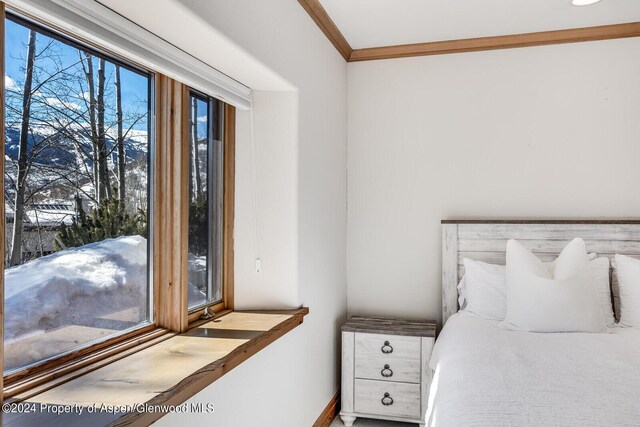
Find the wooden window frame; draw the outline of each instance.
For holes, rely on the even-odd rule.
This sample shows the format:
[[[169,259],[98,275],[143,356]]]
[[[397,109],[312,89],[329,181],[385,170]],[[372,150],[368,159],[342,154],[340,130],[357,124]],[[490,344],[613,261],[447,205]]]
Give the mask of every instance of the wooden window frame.
[[[206,308],[210,308],[215,314],[233,309],[233,285],[234,281],[233,254],[233,235],[235,192],[235,107],[224,103],[223,170],[224,177],[223,192],[223,212],[222,301],[203,306],[189,314],[188,299],[187,245],[188,241],[188,188],[189,154],[190,88],[186,85],[156,73],[156,171],[163,171],[163,175],[156,180],[156,195],[154,265],[154,283],[159,305],[156,309],[156,324],[176,332],[183,332],[200,319]],[[179,247],[180,251],[173,251],[174,247]]]
[[[76,377],[168,338],[202,322],[200,318],[206,308],[210,307],[217,315],[228,313],[234,306],[234,242],[233,238],[235,191],[235,107],[223,102],[224,112],[223,208],[222,301],[201,308],[189,314],[187,299],[188,283],[187,258],[188,178],[189,86],[140,65],[133,61],[23,12],[11,9],[12,13],[25,17],[64,37],[121,61],[149,71],[152,75],[154,87],[151,100],[153,107],[151,166],[152,188],[151,220],[149,234],[153,237],[149,257],[152,262],[150,287],[153,297],[153,322],[134,330],[88,346],[80,348],[12,373],[0,376],[0,401],[31,389],[50,388],[56,379]],[[0,154],[4,155],[4,78],[0,83]],[[4,265],[0,278],[0,341],[4,344]],[[3,202],[0,206],[0,237],[4,239],[6,216]],[[0,0],[0,35],[5,33],[5,3]],[[4,76],[4,36],[0,42],[0,71]],[[4,192],[4,160],[0,167],[0,175]],[[4,372],[4,359],[0,356],[0,372]],[[0,244],[0,256],[4,259],[5,246]]]
[[[0,83],[0,151],[3,160],[0,164],[0,178],[2,186],[2,190],[4,193],[4,160],[5,138],[5,87],[4,83],[5,67],[5,42],[5,6],[4,2],[0,2],[0,33],[2,36],[2,42],[0,42],[0,73],[3,77]],[[0,274],[0,338],[3,344],[3,357],[0,357],[0,372],[4,372],[4,269],[2,274]],[[2,234],[3,244],[0,244],[0,255],[4,266],[5,252],[5,244],[4,244],[6,228],[6,221],[5,202],[0,203],[0,231]],[[0,376],[0,390],[4,390],[4,374]],[[0,402],[3,401],[4,391],[0,395]]]
[[[222,259],[222,300],[199,308],[190,313],[186,303],[184,306],[187,314],[187,322],[189,327],[197,325],[207,321],[201,318],[207,307],[217,315],[234,310],[234,229],[235,207],[235,149],[236,127],[236,108],[223,102],[224,111],[223,116],[223,178],[223,192],[222,225],[223,230],[222,243],[223,248]]]
[[[224,183],[229,181],[225,176],[225,171],[228,171],[225,161],[227,135],[225,118],[227,113],[226,104],[218,99],[195,89],[189,87],[189,95],[190,107],[193,98],[207,104],[207,145],[211,144],[218,139],[222,142],[222,157],[217,159],[212,155],[215,151],[208,153],[207,166],[207,186],[208,200],[209,209],[219,201],[225,207],[224,190]],[[203,303],[188,307],[188,318],[190,323],[203,317],[204,320],[225,309],[224,300],[225,291],[224,286],[224,242],[224,208],[212,218],[218,223],[214,225],[210,221],[207,228],[214,238],[212,242],[214,246],[207,249],[207,257],[212,257],[207,261],[207,280],[216,282],[218,278],[213,277],[209,272],[216,274],[220,273],[219,282],[221,298],[217,299],[209,299]],[[188,126],[192,130],[193,113],[190,108]],[[222,177],[222,187],[219,187],[218,177]],[[192,160],[188,151],[187,157],[190,165]],[[189,204],[189,193],[187,195],[185,203]],[[217,248],[221,249],[221,253],[217,254]],[[217,171],[220,175],[214,176]],[[194,136],[190,135],[190,140]],[[214,261],[211,265],[209,261]]]

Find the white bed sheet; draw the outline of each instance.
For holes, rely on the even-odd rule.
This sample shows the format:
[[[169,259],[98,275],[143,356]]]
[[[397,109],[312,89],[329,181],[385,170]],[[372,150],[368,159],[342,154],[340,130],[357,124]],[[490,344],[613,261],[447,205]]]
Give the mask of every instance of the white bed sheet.
[[[549,333],[543,334],[500,329],[497,321],[483,319],[461,311],[449,318],[435,345],[430,364],[433,376],[427,412],[428,425],[436,427],[463,426],[640,426],[640,328],[610,328],[606,334],[572,333]]]

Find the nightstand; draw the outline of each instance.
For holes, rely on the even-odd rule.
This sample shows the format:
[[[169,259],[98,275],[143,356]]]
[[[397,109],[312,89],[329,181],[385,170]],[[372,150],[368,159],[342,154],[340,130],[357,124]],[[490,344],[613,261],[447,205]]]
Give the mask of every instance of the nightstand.
[[[342,326],[342,375],[340,416],[345,426],[350,427],[357,417],[361,417],[418,423],[424,427],[430,378],[428,365],[435,340],[436,323],[429,321],[407,321],[372,317],[354,316]]]

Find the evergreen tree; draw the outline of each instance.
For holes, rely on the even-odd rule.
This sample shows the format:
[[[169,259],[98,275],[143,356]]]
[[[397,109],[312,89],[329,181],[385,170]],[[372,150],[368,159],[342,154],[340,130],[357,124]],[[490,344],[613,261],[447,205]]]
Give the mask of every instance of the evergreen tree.
[[[202,194],[197,196],[196,200],[190,203],[189,211],[188,240],[189,252],[195,255],[200,256],[207,254],[208,242],[208,213],[207,198]]]
[[[104,199],[96,208],[91,209],[88,215],[80,215],[81,221],[74,219],[72,225],[68,226],[62,224],[56,244],[56,250],[71,247],[76,247],[110,238],[116,238],[122,236],[136,235],[147,236],[147,219],[145,213],[141,210],[135,214],[127,213],[117,197]]]

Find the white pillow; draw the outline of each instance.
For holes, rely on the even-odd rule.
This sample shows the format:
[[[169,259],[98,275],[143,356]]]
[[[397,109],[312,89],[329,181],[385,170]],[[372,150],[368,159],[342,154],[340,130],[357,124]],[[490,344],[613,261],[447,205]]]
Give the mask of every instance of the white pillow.
[[[460,281],[457,286],[458,294],[458,299],[459,311],[462,311],[466,309],[466,280],[464,274],[462,278]]]
[[[610,273],[610,259],[605,257],[600,257],[590,262],[591,269],[593,277],[593,284],[594,284],[598,294],[600,308],[606,323],[607,327],[611,327],[615,324],[615,320],[612,301]]]
[[[506,313],[506,266],[486,263],[465,258],[463,260],[465,267],[465,274],[457,287],[459,295],[458,299],[460,310],[472,312],[482,317],[493,319],[503,320]],[[611,298],[609,264],[609,259],[605,257],[597,258],[595,253],[590,253],[588,256],[594,283],[598,291],[600,306],[608,327],[613,326],[615,322]],[[480,298],[479,303],[472,303],[472,310],[467,309],[469,302],[467,272],[469,263],[474,263],[470,280],[471,286],[477,288],[473,294]],[[543,263],[552,273],[555,268],[555,261]],[[492,290],[487,293],[483,292],[486,287]],[[496,275],[500,274],[500,281],[498,282]],[[496,313],[501,313],[497,317]]]
[[[610,277],[610,260],[605,257],[600,257],[588,262],[590,268],[593,284],[597,290],[600,308],[605,320],[607,327],[612,327],[615,323],[614,315],[611,296]],[[554,274],[555,262],[553,263],[545,263],[552,274]]]
[[[463,261],[465,269],[465,275],[464,277],[466,305],[465,310],[484,318],[499,320],[504,319],[506,311],[505,267],[503,266],[485,263],[465,258]]]
[[[589,267],[586,247],[582,239],[574,239],[563,250],[555,262],[553,271],[542,263],[534,254],[517,241],[509,240],[507,244],[506,260],[507,310],[503,326],[509,329],[537,332],[602,332],[606,330],[605,320],[601,312],[597,290],[593,284],[591,271]]]
[[[615,257],[620,299],[620,323],[624,326],[640,326],[640,260],[622,255],[616,254]]]

